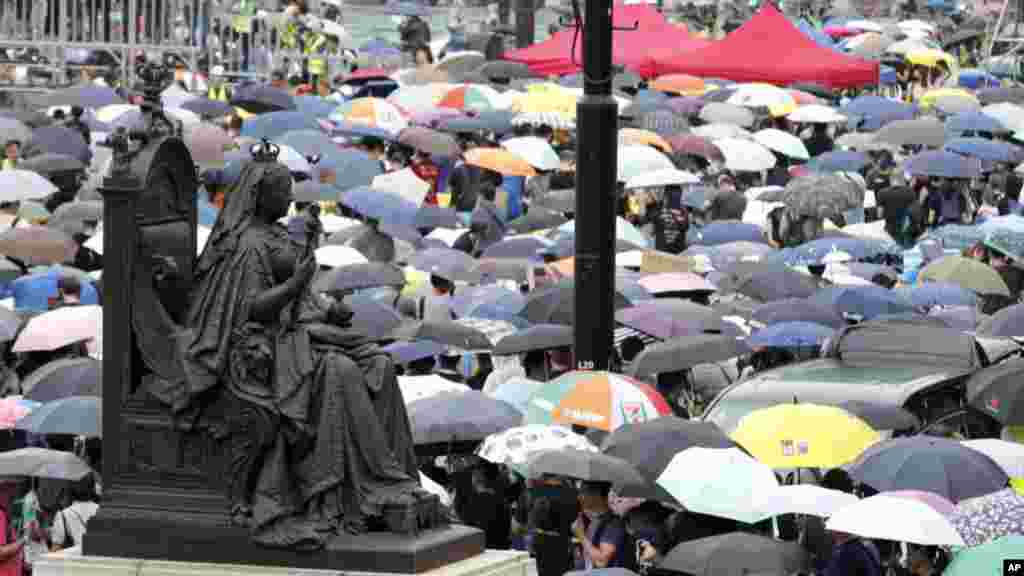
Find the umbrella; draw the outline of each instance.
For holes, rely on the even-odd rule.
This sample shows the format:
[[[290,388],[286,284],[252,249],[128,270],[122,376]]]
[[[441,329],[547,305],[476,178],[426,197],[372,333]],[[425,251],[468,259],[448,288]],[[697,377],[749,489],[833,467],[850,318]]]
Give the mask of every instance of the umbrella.
[[[795,216],[808,216],[820,218],[828,218],[843,214],[852,209],[862,208],[864,204],[864,189],[857,181],[842,174],[813,174],[792,179],[781,192],[763,194],[757,198],[762,201],[779,201],[785,203],[788,211]]]
[[[754,122],[754,115],[749,109],[733,104],[712,102],[705,105],[700,111],[699,118],[708,124],[720,123],[733,125],[746,128],[752,126]]]
[[[257,139],[275,139],[293,131],[310,130],[319,130],[319,126],[315,119],[300,112],[292,110],[283,110],[260,114],[245,121],[241,129],[241,135]]]
[[[641,145],[620,145],[617,156],[618,167],[617,174],[617,181],[625,182],[641,174],[663,170],[671,170],[675,168],[670,159],[662,153],[649,146]]]
[[[1009,477],[991,458],[956,441],[942,438],[917,436],[882,441],[869,448],[848,468],[853,479],[880,491],[893,490],[922,490],[936,493],[954,502],[990,493],[1005,487]]]
[[[397,138],[398,142],[427,154],[435,156],[453,157],[458,155],[461,151],[460,147],[451,135],[426,128],[413,126],[406,128],[399,132]]]
[[[1024,305],[1017,305],[1009,306],[1001,309],[981,324],[978,328],[978,333],[987,336],[1005,337],[1016,336],[1024,336]]]
[[[839,403],[837,407],[850,413],[864,421],[874,429],[882,431],[891,430],[895,431],[915,429],[919,427],[921,423],[917,416],[901,407],[887,404],[857,401],[850,400]]]
[[[400,287],[405,285],[406,279],[402,270],[393,264],[385,263],[367,263],[336,268],[319,275],[312,286],[314,291],[332,294],[343,294],[351,291],[382,286],[391,286]]]
[[[218,118],[229,115],[233,110],[230,104],[219,100],[214,100],[207,98],[201,97],[199,98],[193,98],[181,103],[180,107],[184,109],[206,118]]]
[[[806,147],[802,141],[794,135],[777,129],[769,128],[760,131],[753,134],[754,140],[766,148],[782,155],[801,160],[809,160],[810,156]],[[721,141],[716,144],[721,148]]]
[[[509,231],[519,234],[524,234],[542,230],[546,230],[563,225],[570,221],[559,211],[553,210],[537,204],[533,204],[525,215],[508,222],[507,227]],[[565,211],[571,212],[575,212],[575,205]],[[576,201],[573,196],[572,201]]]
[[[765,519],[767,515],[761,510],[760,502],[778,486],[776,476],[770,468],[737,448],[708,448],[700,446],[694,446],[676,453],[656,480],[657,484],[690,512],[731,519],[744,523],[753,524]]]
[[[818,347],[834,335],[834,330],[830,327],[808,322],[782,322],[758,330],[745,340],[747,345],[752,348],[774,347],[783,348]]]
[[[455,87],[447,91],[437,103],[437,107],[461,110],[468,112],[475,111],[490,110],[507,107],[502,105],[504,99],[497,90],[489,86],[481,84],[469,84]]]
[[[398,376],[398,383],[404,400],[407,405],[422,399],[445,394],[457,395],[471,390],[464,385],[450,381],[436,374],[430,374],[421,376]]]
[[[79,305],[62,307],[31,318],[19,335],[12,348],[12,352],[52,351],[77,342],[98,339],[102,333],[102,307],[95,305]]]
[[[895,100],[873,95],[868,95],[855,98],[838,109],[840,113],[849,116],[860,118],[861,130],[872,130],[877,129],[889,122],[913,119],[915,112],[914,106]]]
[[[680,292],[712,292],[718,290],[715,286],[699,275],[687,272],[673,272],[648,275],[641,278],[638,282],[652,294]]]
[[[507,110],[489,110],[479,112],[474,116],[445,118],[439,121],[437,128],[445,131],[462,133],[491,132],[502,134],[512,131],[513,119],[525,115],[517,115]],[[535,120],[541,118],[538,116],[532,116]],[[541,124],[546,124],[546,122],[533,122]]]
[[[562,375],[539,388],[531,398],[525,422],[533,424],[570,424],[611,431],[625,424],[645,421],[671,414],[671,409],[662,396],[651,386],[628,377],[606,372],[573,371]]]
[[[763,229],[759,225],[733,220],[721,220],[711,222],[702,227],[691,227],[687,233],[687,244],[692,245],[714,246],[737,242],[750,242],[767,244],[767,240]]]
[[[690,126],[688,121],[683,117],[668,109],[660,108],[642,114],[630,124],[635,128],[621,128],[620,133],[620,143],[642,143],[655,146],[664,151],[667,143],[661,138],[687,131]],[[647,133],[650,140],[646,142],[638,142],[635,133],[632,137],[624,130],[637,130]]]
[[[664,169],[638,174],[627,181],[626,184],[626,189],[642,188],[661,187],[673,185],[682,185],[699,184],[700,180],[695,174],[672,168],[674,169]]]
[[[17,202],[25,200],[42,199],[56,192],[57,188],[48,180],[36,172],[20,169],[0,171],[0,202]]]
[[[4,476],[23,476],[49,479],[76,481],[93,471],[86,462],[73,454],[68,452],[44,448],[28,447],[0,453],[0,473]]]
[[[799,298],[788,298],[762,304],[755,309],[752,318],[764,326],[769,326],[779,323],[799,322],[804,323],[809,322],[839,330],[848,323],[830,307],[822,305],[811,300]]]
[[[407,259],[407,264],[419,270],[454,281],[458,280],[475,281],[480,278],[475,259],[463,252],[446,248],[431,248],[413,254]]]
[[[978,546],[1006,536],[1024,534],[1024,496],[1011,487],[993,493],[960,502],[951,517],[951,521],[968,546]]]
[[[447,351],[448,347],[438,343],[426,340],[410,341],[411,342],[400,341],[394,342],[385,346],[381,347],[381,350],[390,354],[395,363],[401,365],[408,364],[417,360],[440,355]]]
[[[537,78],[536,74],[525,64],[515,62],[500,60],[492,60],[485,63],[472,72],[473,74],[490,79],[507,79],[512,80]]]
[[[47,402],[70,396],[94,396],[98,397],[102,395],[102,362],[90,357],[54,360],[32,371],[22,382],[21,387],[27,398],[37,402]]]
[[[296,106],[292,96],[286,91],[272,86],[260,84],[247,84],[236,89],[231,100],[231,105],[242,109],[250,113],[258,115],[280,111],[295,110]]]
[[[1024,157],[1024,151],[1019,147],[1009,143],[996,141],[978,137],[958,138],[945,142],[944,150],[962,155],[993,162],[1019,163]]]
[[[574,325],[576,295],[573,280],[563,280],[552,286],[548,286],[529,294],[526,305],[520,315],[534,324],[550,323],[568,325]],[[630,306],[630,302],[622,294],[617,292],[615,296],[615,305],[616,309]]]
[[[503,140],[500,145],[507,150],[519,156],[536,169],[545,171],[556,170],[562,165],[558,155],[546,140],[536,137],[520,137]]]
[[[860,419],[839,408],[812,404],[782,404],[754,411],[743,417],[731,437],[760,461],[774,468],[835,468],[851,462],[867,448],[879,440],[879,435]]]
[[[434,444],[445,444],[457,442],[480,441],[493,434],[518,426],[522,419],[522,415],[512,404],[489,397],[478,391],[468,390],[457,393],[444,393],[417,400],[408,404],[408,412],[415,445]]]
[[[872,538],[935,546],[963,546],[963,540],[951,523],[945,516],[930,506],[918,500],[890,496],[884,492],[858,501],[838,511],[829,518],[825,525],[828,530]],[[885,522],[880,522],[878,518],[885,518]]]
[[[962,441],[964,445],[987,455],[999,464],[1011,479],[1024,478],[1024,445],[1016,442],[1012,442],[991,438]]]
[[[40,405],[17,423],[16,429],[23,430],[36,434],[44,435],[49,434],[61,434],[79,436],[102,437],[100,425],[102,410],[100,397],[84,396],[71,396]]]
[[[899,120],[889,123],[878,131],[875,136],[876,141],[886,142],[898,146],[916,145],[936,148],[941,147],[945,140],[945,127],[937,120],[930,118],[911,120]]]
[[[1012,563],[1011,559],[1020,556],[1020,552],[1024,547],[1024,536],[1018,534],[1008,535],[981,545],[961,550],[955,554],[943,573],[947,576],[972,576],[986,574],[997,574],[996,570],[1003,570],[999,573],[1007,573],[1002,567]]]
[[[345,121],[374,127],[397,133],[408,126],[405,116],[395,105],[386,100],[373,97],[362,97],[342,103],[331,115],[330,119],[338,122]]]
[[[725,158],[725,168],[735,171],[759,172],[771,169],[776,163],[776,158],[767,148],[758,141],[736,138],[717,139],[714,143],[720,150]],[[802,154],[790,144],[787,148],[787,153]],[[778,146],[787,144],[777,137],[773,139],[773,143]]]
[[[27,142],[31,136],[31,129],[20,121],[14,118],[4,117],[0,116],[0,130],[8,140],[15,140],[21,143]]]
[[[648,345],[633,359],[627,370],[630,375],[640,378],[662,373],[679,372],[700,364],[722,362],[741,355],[749,351],[737,337],[715,334],[698,334],[690,336],[684,336]]]
[[[840,510],[858,501],[857,496],[840,491],[810,484],[781,485],[775,490],[770,492],[761,504],[760,508],[763,512],[772,516],[777,516],[785,514],[801,514],[825,518],[831,516]]]
[[[483,459],[496,464],[505,464],[524,472],[530,456],[535,453],[545,451],[575,450],[585,452],[598,452],[597,448],[583,436],[576,434],[571,430],[561,426],[529,425],[509,429],[488,437],[474,452]]]
[[[86,108],[98,109],[112,104],[123,104],[124,100],[120,98],[114,90],[108,87],[91,84],[82,84],[57,91],[49,94],[37,102],[39,108],[47,108],[59,106],[79,106]]]
[[[870,157],[862,152],[840,150],[828,152],[817,156],[807,163],[807,169],[813,172],[825,173],[832,172],[858,172],[870,163]]]
[[[458,317],[474,316],[479,309],[489,307],[514,315],[521,311],[525,303],[526,298],[521,292],[496,285],[491,285],[472,286],[459,289],[452,300],[452,309]]]
[[[527,467],[531,476],[537,477],[545,474],[572,478],[588,482],[598,482],[614,484],[624,484],[642,482],[640,474],[625,460],[597,452],[569,448],[561,450],[544,450],[534,453],[528,458]]]
[[[24,146],[23,157],[28,158],[47,153],[66,155],[79,160],[87,165],[91,163],[92,155],[89,145],[78,131],[64,126],[47,126],[34,131],[31,139]]]
[[[612,432],[602,444],[602,451],[606,454],[623,459],[633,465],[645,480],[639,484],[632,484],[616,487],[620,496],[633,497],[651,497],[666,502],[673,502],[672,497],[655,483],[677,453],[695,446],[710,448],[729,448],[737,446],[714,423],[683,419],[671,415],[657,419],[623,426]]]
[[[621,309],[616,312],[615,317],[617,322],[660,339],[665,339],[700,334],[704,329],[704,324],[713,317],[713,309],[683,299],[663,298],[640,302],[631,307]]]
[[[45,175],[70,172],[83,171],[88,167],[79,159],[63,154],[45,153],[26,159],[20,160],[17,165],[19,170],[34,172]]]
[[[981,112],[968,112],[953,115],[945,120],[945,130],[952,134],[961,135],[965,133],[976,133],[1007,134],[1013,132],[1002,121],[988,114]]]
[[[480,350],[490,350],[493,344],[489,338],[479,330],[453,321],[412,321],[397,327],[393,333],[394,339],[411,340],[428,340],[469,351]]]
[[[373,301],[363,300],[352,306],[352,316],[349,321],[352,330],[373,339],[384,339],[390,336],[402,323],[402,317],[393,307]]]
[[[464,158],[466,163],[493,171],[506,176],[531,176],[536,175],[535,169],[524,159],[518,155],[503,148],[481,148],[473,148],[465,153]]]
[[[538,324],[502,338],[492,350],[492,355],[506,355],[521,354],[536,350],[543,350],[570,347],[574,342],[573,328],[569,326],[550,324]]]
[[[918,282],[942,282],[955,284],[979,294],[998,294],[1006,296],[1010,296],[1010,291],[1002,277],[991,267],[978,261],[960,256],[946,256],[929,264],[920,270],[918,274]]]
[[[813,296],[813,301],[822,305],[829,305],[838,314],[848,317],[857,317],[863,320],[869,320],[877,316],[888,314],[899,314],[913,312],[914,307],[897,293],[876,285],[866,285],[864,286],[831,286],[823,289]]]
[[[785,542],[748,532],[734,532],[680,543],[671,550],[658,565],[659,569],[701,576],[742,576],[760,574],[796,574],[807,568],[810,564],[807,554],[798,543]]]
[[[913,175],[965,179],[976,178],[981,175],[981,163],[978,158],[972,158],[942,150],[922,152],[906,160],[903,166],[904,170]]]
[[[829,106],[810,104],[801,106],[794,111],[787,115],[787,119],[792,122],[803,123],[826,123],[824,124],[847,122],[847,117],[839,113],[833,108]]]
[[[970,405],[996,419],[1004,425],[1024,425],[1024,403],[1021,396],[1022,388],[1019,384],[1021,375],[1024,371],[1024,362],[1018,359],[1011,359],[1005,362],[980,370],[971,376],[967,383],[966,394]]]
[[[1013,132],[1018,132],[1024,129],[1024,121],[1022,121],[1022,115],[1024,115],[1024,107],[1008,102],[991,104],[982,108],[981,113],[997,121],[1002,126]]]
[[[902,286],[895,291],[917,308],[930,308],[938,306],[976,306],[978,296],[956,284],[930,282],[926,284],[913,286]]]

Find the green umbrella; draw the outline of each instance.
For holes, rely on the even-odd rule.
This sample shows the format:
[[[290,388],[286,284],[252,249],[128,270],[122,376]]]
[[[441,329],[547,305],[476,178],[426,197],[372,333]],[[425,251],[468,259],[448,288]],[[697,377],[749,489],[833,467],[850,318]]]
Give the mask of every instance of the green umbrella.
[[[1005,282],[995,269],[979,261],[954,255],[942,258],[924,267],[919,273],[918,277],[920,282],[940,282],[957,284],[966,289],[983,295],[992,294],[1011,296],[1010,291]]]
[[[777,478],[770,467],[757,461],[737,448],[708,448],[693,446],[677,453],[657,479],[658,484],[690,512],[730,519],[749,524],[755,524],[771,516],[760,503],[778,486]]]
[[[943,573],[943,576],[1000,576],[1004,574],[1003,567],[1003,560],[1024,557],[1024,536],[1018,535],[1009,535],[979,546],[963,549],[954,556],[952,561]]]

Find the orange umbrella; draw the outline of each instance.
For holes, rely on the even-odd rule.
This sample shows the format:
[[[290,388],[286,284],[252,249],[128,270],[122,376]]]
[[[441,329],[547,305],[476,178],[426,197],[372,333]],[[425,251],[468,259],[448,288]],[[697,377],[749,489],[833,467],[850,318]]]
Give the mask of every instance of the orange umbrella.
[[[621,145],[647,145],[658,149],[667,154],[672,154],[673,150],[669,142],[655,132],[648,130],[632,128],[621,128],[619,131],[619,140]]]
[[[809,93],[800,90],[790,89],[785,90],[791,95],[796,102],[798,106],[819,104],[823,104],[821,99]]]
[[[502,148],[476,148],[465,152],[465,163],[488,169],[506,176],[533,176],[537,174],[532,166],[519,156]]]
[[[658,77],[649,84],[649,89],[665,92],[669,92],[687,95],[700,95],[705,93],[705,84],[704,80],[698,77],[685,74],[669,74]]]

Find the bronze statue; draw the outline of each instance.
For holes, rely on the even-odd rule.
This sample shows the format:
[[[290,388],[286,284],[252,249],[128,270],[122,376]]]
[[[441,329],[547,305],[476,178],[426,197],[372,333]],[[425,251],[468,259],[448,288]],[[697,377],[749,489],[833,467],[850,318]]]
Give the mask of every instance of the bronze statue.
[[[436,498],[420,490],[409,421],[390,357],[371,342],[347,329],[352,313],[342,302],[327,302],[308,287],[317,269],[312,246],[319,221],[310,217],[310,242],[305,246],[290,239],[287,229],[278,223],[290,206],[292,181],[288,168],[276,161],[276,147],[265,142],[253,148],[253,160],[247,164],[227,199],[196,266],[192,294],[177,341],[181,368],[180,378],[157,378],[150,382],[149,392],[170,406],[177,415],[193,421],[214,395],[230,404],[223,432],[228,443],[230,497],[233,522],[249,526],[254,541],[267,546],[317,550],[339,529],[358,534],[382,523],[385,529],[396,528],[383,521],[389,510],[415,510]]]

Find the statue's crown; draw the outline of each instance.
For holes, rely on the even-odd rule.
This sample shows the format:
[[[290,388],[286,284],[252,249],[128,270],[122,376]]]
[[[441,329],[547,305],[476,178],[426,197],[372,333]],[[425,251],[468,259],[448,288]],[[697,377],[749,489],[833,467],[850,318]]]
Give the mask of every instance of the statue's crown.
[[[260,162],[276,162],[280,153],[280,147],[272,143],[268,140],[264,138],[261,142],[253,145],[250,150],[253,160]]]

